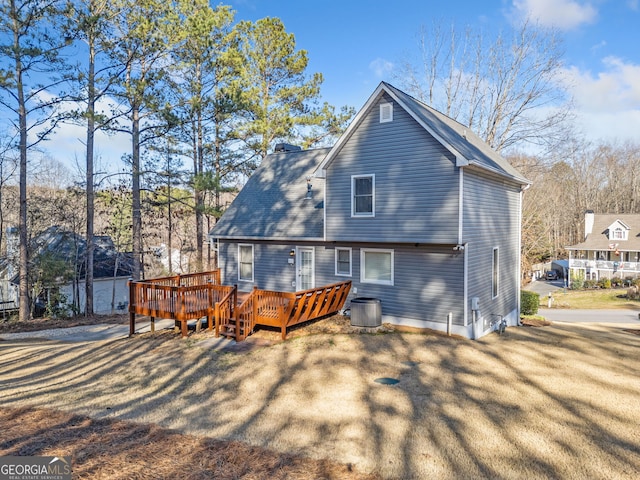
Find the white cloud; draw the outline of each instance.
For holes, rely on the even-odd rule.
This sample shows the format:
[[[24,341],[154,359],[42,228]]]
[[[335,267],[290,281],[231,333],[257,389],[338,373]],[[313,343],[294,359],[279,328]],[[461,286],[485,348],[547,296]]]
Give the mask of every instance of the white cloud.
[[[520,17],[528,17],[536,21],[545,26],[555,27],[564,30],[571,30],[583,24],[592,23],[596,19],[598,12],[590,3],[574,0],[513,0],[513,5],[516,15]]]
[[[74,175],[84,172],[86,167],[85,161],[86,157],[86,125],[66,122],[58,124],[57,128],[49,135],[47,140],[39,144],[43,153],[60,162]],[[131,137],[123,133],[108,134],[102,131],[97,131],[94,140],[95,171],[98,176],[105,173],[112,174],[122,170],[123,164],[120,157],[131,151]],[[110,98],[103,97],[96,105],[96,112],[111,112],[115,101]],[[77,109],[78,105],[71,103],[64,103],[59,106],[60,111]],[[44,90],[40,95],[40,100],[48,100],[54,97]],[[36,131],[32,131],[30,137],[31,141],[35,140]]]
[[[628,0],[627,3],[628,7],[632,10],[634,11],[638,11],[639,7],[639,0]]]
[[[593,138],[609,138],[628,139],[638,141],[637,127],[640,123],[640,65],[625,62],[617,57],[608,57],[603,60],[603,69],[599,72],[582,71],[576,67],[572,67],[564,71],[564,78],[573,95],[580,122],[588,135]]]
[[[382,58],[377,58],[369,63],[369,69],[372,70],[377,77],[382,77],[394,70],[394,64],[391,62]]]
[[[576,67],[572,67],[566,70],[564,76],[573,93],[576,103],[583,109],[595,112],[633,110],[640,110],[640,65],[625,62],[617,57],[606,57],[603,61],[604,70],[595,74],[589,71],[581,71]]]

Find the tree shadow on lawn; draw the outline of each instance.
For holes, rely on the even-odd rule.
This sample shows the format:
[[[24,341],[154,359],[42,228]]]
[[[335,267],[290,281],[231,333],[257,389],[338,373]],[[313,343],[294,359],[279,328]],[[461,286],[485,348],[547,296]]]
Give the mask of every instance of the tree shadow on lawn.
[[[182,434],[155,426],[106,419],[94,420],[87,417],[57,411],[28,408],[4,409],[0,412],[0,423],[3,427],[3,435],[7,440],[0,442],[1,455],[23,456],[28,455],[72,456],[72,469],[74,478],[113,479],[148,478],[215,479],[262,478],[285,479],[325,479],[376,480],[376,476],[357,473],[352,467],[325,460],[314,460],[280,453],[234,441],[222,441]]]
[[[199,347],[194,336],[184,341],[162,332],[114,342],[80,346],[45,344],[23,364],[24,345],[15,344],[4,365],[14,364],[12,372],[0,374],[8,406],[36,405],[53,407],[102,419],[133,420],[203,437],[234,441],[291,455],[336,461],[389,478],[511,478],[515,477],[590,478],[604,477],[633,478],[640,469],[640,440],[635,427],[639,384],[638,337],[608,327],[560,326],[541,329],[509,328],[504,336],[490,335],[476,342],[431,335],[407,334],[322,334],[303,336],[241,354],[223,353]],[[154,427],[140,426],[141,440],[112,442],[111,454],[134,464],[133,447],[150,444],[149,457],[153,457]],[[397,385],[380,385],[374,380],[384,377],[399,379]]]

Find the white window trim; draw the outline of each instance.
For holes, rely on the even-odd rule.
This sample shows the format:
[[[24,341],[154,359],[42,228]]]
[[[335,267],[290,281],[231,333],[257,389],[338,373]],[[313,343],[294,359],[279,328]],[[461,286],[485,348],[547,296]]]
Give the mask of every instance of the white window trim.
[[[351,175],[351,217],[356,217],[358,218],[363,217],[368,218],[375,217],[376,192],[375,185],[375,174],[366,174],[362,175]],[[355,180],[360,178],[371,178],[372,182],[372,211],[369,213],[355,213]]]
[[[385,123],[392,122],[393,120],[393,103],[381,103],[379,107],[379,111],[380,117],[379,116],[380,123]],[[388,117],[384,115],[385,109],[387,109],[388,113],[389,113]]]
[[[254,248],[254,244],[238,244],[237,264],[238,268],[238,282],[254,282],[255,273]],[[245,279],[241,278],[241,247],[251,247],[251,279]]]
[[[498,298],[500,290],[500,264],[499,247],[494,247],[492,251],[492,284],[491,282],[492,289],[491,293],[492,295],[492,299]]]
[[[352,247],[335,247],[335,275],[337,276],[352,277],[352,267],[353,263],[352,258]],[[338,262],[339,258],[338,253],[340,251],[349,251],[349,270],[348,274],[346,273],[340,273],[338,270]]]
[[[610,240],[627,240],[627,237],[628,231],[620,226],[614,228],[611,232]],[[620,235],[616,235],[619,231]]]
[[[366,248],[360,250],[360,282],[362,283],[383,285],[390,286],[394,286],[394,268],[395,258],[393,249],[382,249]],[[365,262],[365,256],[367,252],[382,253],[391,253],[391,281],[384,281],[370,280],[366,279],[365,274],[366,263]]]

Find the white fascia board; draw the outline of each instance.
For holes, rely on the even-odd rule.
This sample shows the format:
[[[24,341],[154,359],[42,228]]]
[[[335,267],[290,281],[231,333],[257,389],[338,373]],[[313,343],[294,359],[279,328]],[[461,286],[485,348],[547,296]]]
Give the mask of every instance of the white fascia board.
[[[469,161],[464,157],[461,155],[457,155],[456,158],[456,167],[462,167],[467,166],[469,165]]]

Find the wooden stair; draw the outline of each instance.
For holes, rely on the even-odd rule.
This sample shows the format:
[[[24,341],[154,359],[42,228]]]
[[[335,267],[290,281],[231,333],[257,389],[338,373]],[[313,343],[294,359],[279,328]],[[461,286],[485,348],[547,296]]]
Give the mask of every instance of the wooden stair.
[[[233,314],[230,319],[225,323],[220,323],[220,334],[228,338],[232,338],[239,342],[243,340],[252,333],[249,319],[247,315],[241,315],[239,319],[236,320]]]

